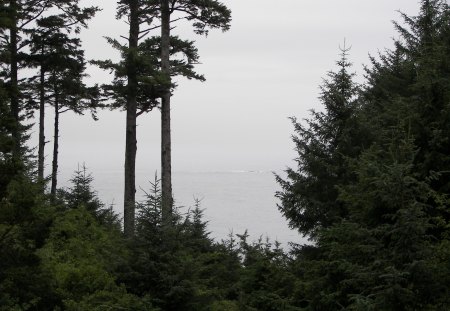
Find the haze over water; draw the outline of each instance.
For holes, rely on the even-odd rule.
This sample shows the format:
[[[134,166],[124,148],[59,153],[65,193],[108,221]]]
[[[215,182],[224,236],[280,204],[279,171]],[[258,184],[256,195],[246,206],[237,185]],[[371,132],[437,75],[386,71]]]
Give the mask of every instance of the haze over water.
[[[208,228],[212,237],[219,241],[226,238],[230,232],[241,234],[247,229],[251,240],[255,240],[261,237],[269,237],[271,241],[277,240],[286,246],[288,242],[300,243],[306,241],[296,231],[289,229],[286,221],[277,208],[275,194],[279,187],[272,172],[266,171],[213,171],[197,172],[182,171],[173,173],[173,184],[176,206],[182,206],[184,211],[193,206],[196,198],[201,200],[201,207],[204,211],[204,218],[208,223]],[[123,170],[93,170],[87,169],[93,172],[94,181],[93,185],[101,200],[108,205],[113,204],[116,211],[122,215],[123,193]],[[140,172],[136,181],[137,189],[137,200],[142,201],[144,197],[144,190],[148,192],[150,188],[150,183],[154,178],[155,172]],[[72,173],[68,174],[71,170],[65,169],[61,174],[62,186],[69,186],[68,181]],[[142,176],[153,176],[150,181]]]

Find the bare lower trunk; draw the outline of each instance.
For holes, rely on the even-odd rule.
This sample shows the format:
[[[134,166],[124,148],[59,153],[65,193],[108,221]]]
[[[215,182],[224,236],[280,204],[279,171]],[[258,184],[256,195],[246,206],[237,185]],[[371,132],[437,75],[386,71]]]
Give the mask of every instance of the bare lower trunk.
[[[13,118],[15,122],[15,125],[12,131],[13,144],[13,159],[18,162],[21,158],[20,153],[21,138],[20,131],[20,121],[19,117],[20,113],[19,102],[18,79],[18,60],[17,55],[18,53],[17,48],[18,44],[17,15],[17,0],[10,0],[10,7],[12,11],[11,17],[10,40],[9,53],[10,51],[10,83],[11,113]]]
[[[132,103],[129,103],[127,111],[126,124],[126,140],[125,163],[124,207],[124,232],[127,237],[132,237],[134,233],[135,203],[135,194],[136,190],[135,183],[135,162],[137,150],[136,127],[136,105]]]
[[[124,232],[127,237],[131,237],[134,235],[135,213],[135,194],[136,190],[135,183],[135,167],[137,148],[136,128],[137,108],[137,89],[138,85],[137,76],[137,70],[135,61],[136,57],[134,56],[137,52],[139,33],[139,0],[129,0],[130,15],[129,50],[127,58],[127,70],[128,84],[126,128],[125,170],[124,201]]]
[[[162,214],[164,223],[168,223],[172,215],[173,197],[172,189],[171,166],[171,132],[170,101],[171,99],[170,86],[168,85],[162,98],[161,105],[161,170],[162,178],[161,182],[162,188]],[[162,71],[170,82],[170,15],[169,0],[161,0],[161,67]]]
[[[44,133],[45,125],[45,90],[44,92],[45,74],[44,70],[41,66],[40,79],[40,91],[39,114],[39,133],[38,156],[38,180],[43,183],[44,177],[44,167],[45,155],[44,151],[45,147],[45,131]]]
[[[162,100],[161,117],[161,157],[162,181],[161,179],[162,187],[162,212],[163,220],[168,221],[171,217],[172,213],[173,199],[172,189],[171,174],[171,131],[170,100],[170,94],[164,96]]]
[[[58,164],[58,159],[59,137],[59,106],[58,97],[59,96],[55,95],[54,112],[55,112],[54,121],[54,142],[53,151],[52,168],[51,191],[51,195],[52,201],[54,201],[56,197],[57,182]]]

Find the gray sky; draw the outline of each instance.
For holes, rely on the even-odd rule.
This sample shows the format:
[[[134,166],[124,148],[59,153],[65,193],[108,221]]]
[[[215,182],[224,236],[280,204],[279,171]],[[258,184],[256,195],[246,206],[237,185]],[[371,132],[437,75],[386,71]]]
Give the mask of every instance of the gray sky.
[[[399,19],[398,9],[409,14],[417,14],[419,1],[411,0],[241,0],[223,1],[232,11],[232,29],[228,32],[212,31],[207,38],[194,35],[189,26],[181,24],[175,31],[185,38],[196,40],[202,64],[197,67],[198,72],[203,73],[208,80],[204,83],[195,81],[181,80],[173,98],[172,118],[173,128],[173,171],[267,170],[278,171],[291,164],[295,154],[290,137],[293,131],[288,116],[307,117],[309,109],[319,108],[318,87],[327,71],[333,68],[339,54],[338,48],[345,38],[351,47],[350,58],[362,82],[362,64],[368,64],[368,55],[392,46],[392,37],[397,36],[390,21]],[[99,114],[100,120],[95,122],[86,117],[75,117],[69,112],[62,117],[61,130],[60,170],[73,170],[78,162],[85,162],[95,172],[96,168],[119,170],[123,168],[124,156],[125,113],[105,111]],[[104,8],[82,34],[87,57],[91,59],[117,58],[116,54],[101,36],[118,37],[127,33],[127,26],[121,21],[114,20],[116,1],[89,0],[84,2]],[[152,171],[159,170],[160,157],[159,110],[138,118],[138,170]],[[91,81],[101,83],[110,80],[108,74],[97,69],[90,69]],[[49,123],[47,136],[52,137]],[[47,147],[48,156],[52,151]]]

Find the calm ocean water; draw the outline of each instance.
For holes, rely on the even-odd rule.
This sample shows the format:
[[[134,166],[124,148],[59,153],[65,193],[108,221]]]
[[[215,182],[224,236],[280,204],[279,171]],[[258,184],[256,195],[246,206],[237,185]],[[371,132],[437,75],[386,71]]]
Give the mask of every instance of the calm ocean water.
[[[193,207],[195,198],[201,199],[201,207],[204,211],[205,218],[208,222],[208,228],[214,238],[218,240],[226,238],[230,232],[241,234],[247,229],[252,241],[262,237],[269,237],[272,241],[276,240],[287,246],[288,242],[300,243],[306,241],[296,231],[289,229],[287,222],[276,208],[277,200],[274,195],[278,187],[272,172],[260,171],[231,171],[227,172],[173,172],[173,187],[176,204],[185,208]],[[117,212],[121,212],[123,189],[122,170],[101,170],[92,172],[94,179],[94,186],[101,200],[108,205],[113,204]],[[150,186],[149,180],[154,180],[155,173],[138,171],[136,183],[137,189],[137,199],[141,201],[144,195],[143,190],[148,190]],[[61,174],[61,186],[66,186],[71,173]]]

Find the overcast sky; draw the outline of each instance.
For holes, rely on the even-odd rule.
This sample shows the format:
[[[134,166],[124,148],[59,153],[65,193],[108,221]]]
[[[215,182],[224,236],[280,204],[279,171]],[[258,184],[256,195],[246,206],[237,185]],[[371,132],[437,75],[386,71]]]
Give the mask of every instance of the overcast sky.
[[[417,14],[418,0],[246,0],[223,0],[231,10],[233,19],[231,30],[225,33],[213,30],[207,38],[194,35],[189,25],[180,24],[175,31],[185,38],[196,40],[202,64],[197,66],[197,71],[206,76],[207,82],[180,80],[173,97],[172,119],[173,129],[173,171],[283,170],[296,155],[290,138],[292,127],[288,117],[295,116],[301,119],[307,117],[310,109],[320,109],[318,98],[320,82],[328,70],[335,68],[335,62],[339,56],[339,47],[346,38],[347,45],[351,45],[350,59],[354,64],[354,70],[362,81],[362,65],[368,63],[368,55],[392,46],[392,38],[396,36],[391,21],[400,19],[397,9],[409,14]],[[101,120],[94,122],[87,117],[77,117],[69,113],[62,116],[61,131],[60,170],[72,170],[78,162],[86,162],[94,173],[98,169],[122,170],[124,161],[125,131],[125,113],[105,111],[99,114]],[[91,0],[83,2],[99,6],[102,10],[90,24],[90,28],[81,34],[88,59],[104,59],[118,57],[102,37],[107,36],[117,38],[127,35],[127,25],[115,19],[116,1]],[[138,170],[159,170],[160,158],[159,110],[138,118]],[[90,69],[91,81],[101,83],[110,80],[108,74],[97,69]],[[51,137],[50,125],[48,128],[47,137]]]

